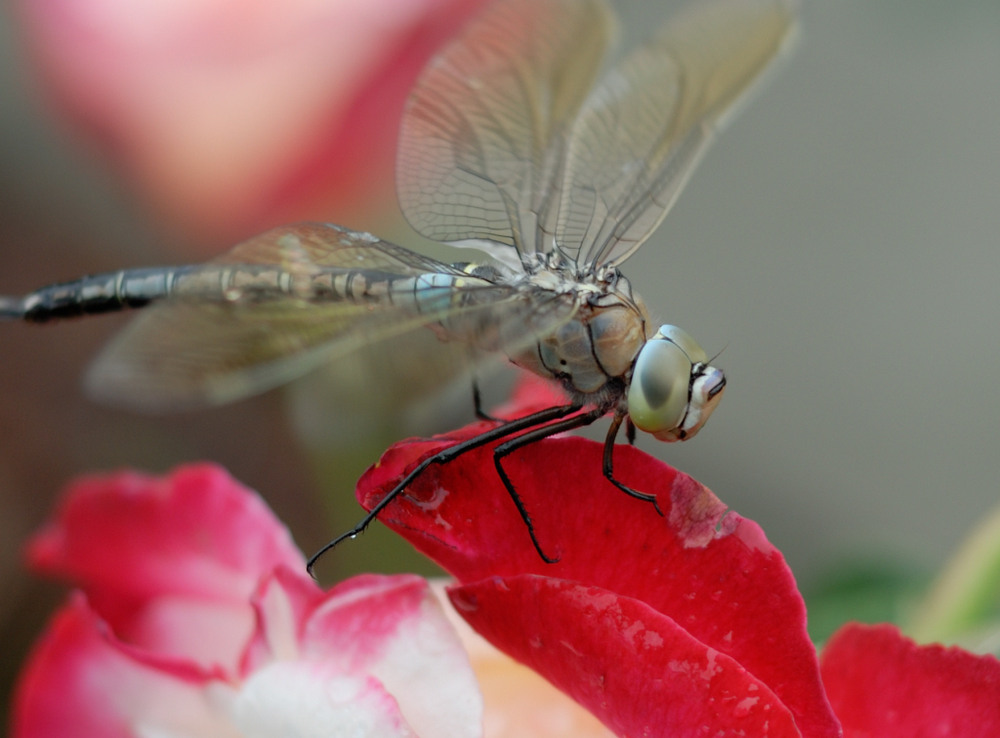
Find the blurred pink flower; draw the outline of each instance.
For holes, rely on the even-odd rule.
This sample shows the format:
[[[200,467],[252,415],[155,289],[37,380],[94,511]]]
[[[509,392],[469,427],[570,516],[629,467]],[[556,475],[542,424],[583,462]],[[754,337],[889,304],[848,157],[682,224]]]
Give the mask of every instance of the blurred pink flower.
[[[163,480],[127,473],[81,480],[71,487],[54,521],[31,542],[29,557],[34,569],[73,581],[79,588],[52,621],[22,673],[15,700],[12,735],[16,738],[62,737],[127,738],[152,735],[223,737],[329,735],[333,725],[339,733],[363,736],[480,736],[482,717],[481,697],[463,648],[424,580],[414,576],[357,576],[324,593],[304,572],[303,558],[263,502],[215,466],[185,467]]]
[[[18,7],[29,51],[43,76],[44,90],[73,128],[100,147],[176,230],[224,244],[276,224],[306,218],[328,220],[354,213],[375,197],[388,198],[392,190],[395,143],[403,102],[424,62],[482,0],[233,0],[109,2],[102,0],[21,0]]]

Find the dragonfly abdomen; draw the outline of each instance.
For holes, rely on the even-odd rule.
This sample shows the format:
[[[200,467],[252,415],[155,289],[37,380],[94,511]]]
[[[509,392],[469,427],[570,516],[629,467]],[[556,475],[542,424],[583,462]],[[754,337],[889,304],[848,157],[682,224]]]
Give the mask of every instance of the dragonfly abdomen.
[[[17,319],[40,323],[52,320],[112,312],[141,307],[171,294],[175,279],[184,268],[151,268],[127,270],[84,277],[77,280],[47,286],[19,298],[0,298],[0,318]]]
[[[309,302],[349,302],[357,304],[386,302],[415,314],[442,312],[453,306],[455,281],[468,278],[433,272],[410,276],[372,270],[333,268],[298,271],[271,265],[198,265],[125,270],[83,277],[77,280],[46,286],[21,297],[0,297],[0,319],[23,320],[37,323],[140,308],[165,298],[196,299],[200,301],[235,304],[292,298]]]
[[[132,269],[83,277],[77,280],[46,286],[21,297],[0,297],[0,318],[23,320],[36,323],[140,308],[168,297],[180,297],[208,302],[236,302],[291,294],[295,288],[295,279],[289,271],[270,265],[221,265],[212,264]]]
[[[426,314],[442,312],[451,308],[456,297],[455,282],[460,277],[439,273],[427,273],[410,277],[392,276],[381,280],[367,272],[353,272],[334,279],[334,284],[342,283],[341,289],[346,298],[353,301],[376,301],[387,299],[395,306],[416,314]]]

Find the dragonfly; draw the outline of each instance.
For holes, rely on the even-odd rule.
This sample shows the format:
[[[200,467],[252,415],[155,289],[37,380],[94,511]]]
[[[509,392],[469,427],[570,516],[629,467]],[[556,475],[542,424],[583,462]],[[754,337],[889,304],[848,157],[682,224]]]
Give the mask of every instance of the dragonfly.
[[[603,71],[618,28],[614,13],[605,0],[495,0],[428,64],[416,83],[403,113],[397,158],[397,190],[402,213],[417,232],[437,242],[477,248],[488,258],[476,263],[447,264],[365,233],[330,224],[303,223],[259,234],[206,264],[123,270],[48,286],[20,297],[0,297],[0,319],[36,322],[147,307],[96,359],[86,381],[92,394],[146,410],[184,409],[230,402],[277,387],[365,345],[427,328],[442,342],[461,346],[473,365],[483,357],[498,357],[560,385],[567,402],[494,425],[487,430],[424,459],[355,526],[319,550],[308,564],[347,538],[356,537],[430,465],[448,463],[470,450],[494,443],[494,464],[541,558],[551,562],[501,460],[529,444],[611,417],[603,448],[603,476],[627,495],[655,504],[655,496],[621,483],[614,474],[613,452],[623,424],[630,443],[639,429],[669,443],[696,436],[724,394],[726,377],[688,333],[673,325],[653,326],[646,306],[619,268],[656,230],[716,134],[789,45],[797,20],[793,0],[701,0]],[[476,387],[476,412],[484,417]]]

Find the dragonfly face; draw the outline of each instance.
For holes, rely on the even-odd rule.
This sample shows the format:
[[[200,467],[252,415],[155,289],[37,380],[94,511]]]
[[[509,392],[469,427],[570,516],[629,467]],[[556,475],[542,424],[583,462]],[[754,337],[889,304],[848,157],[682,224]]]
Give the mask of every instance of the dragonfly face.
[[[564,387],[569,404],[505,424],[449,453],[448,457],[495,440],[509,439],[497,448],[497,459],[527,443],[613,415],[605,447],[605,476],[632,496],[652,499],[615,481],[610,458],[617,431],[624,421],[669,442],[695,436],[721,398],[726,379],[689,335],[669,325],[652,335],[646,310],[619,268],[656,230],[717,131],[785,47],[794,27],[796,0],[700,0],[599,77],[605,52],[612,44],[616,23],[606,0],[497,0],[424,70],[403,113],[396,182],[402,211],[416,231],[433,240],[481,249],[494,258],[491,266],[448,265],[371,236],[333,225],[304,224],[282,227],[251,239],[208,265],[120,272],[53,286],[20,298],[0,298],[0,318],[39,320],[153,304],[100,357],[89,376],[89,388],[101,397],[145,409],[180,409],[227,402],[280,385],[327,361],[342,359],[364,344],[428,328],[447,340],[467,346],[469,356],[500,355]],[[408,484],[405,479],[354,533]]]

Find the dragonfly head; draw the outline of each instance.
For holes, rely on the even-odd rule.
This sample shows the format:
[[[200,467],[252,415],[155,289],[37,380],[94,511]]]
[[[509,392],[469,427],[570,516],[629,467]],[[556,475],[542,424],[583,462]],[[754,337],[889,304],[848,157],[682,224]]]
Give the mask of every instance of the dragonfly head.
[[[629,416],[635,426],[663,441],[671,442],[689,439],[700,430],[722,397],[726,382],[723,372],[709,365],[707,355],[688,333],[675,326],[663,325],[656,334],[643,345],[635,361],[627,396]]]

